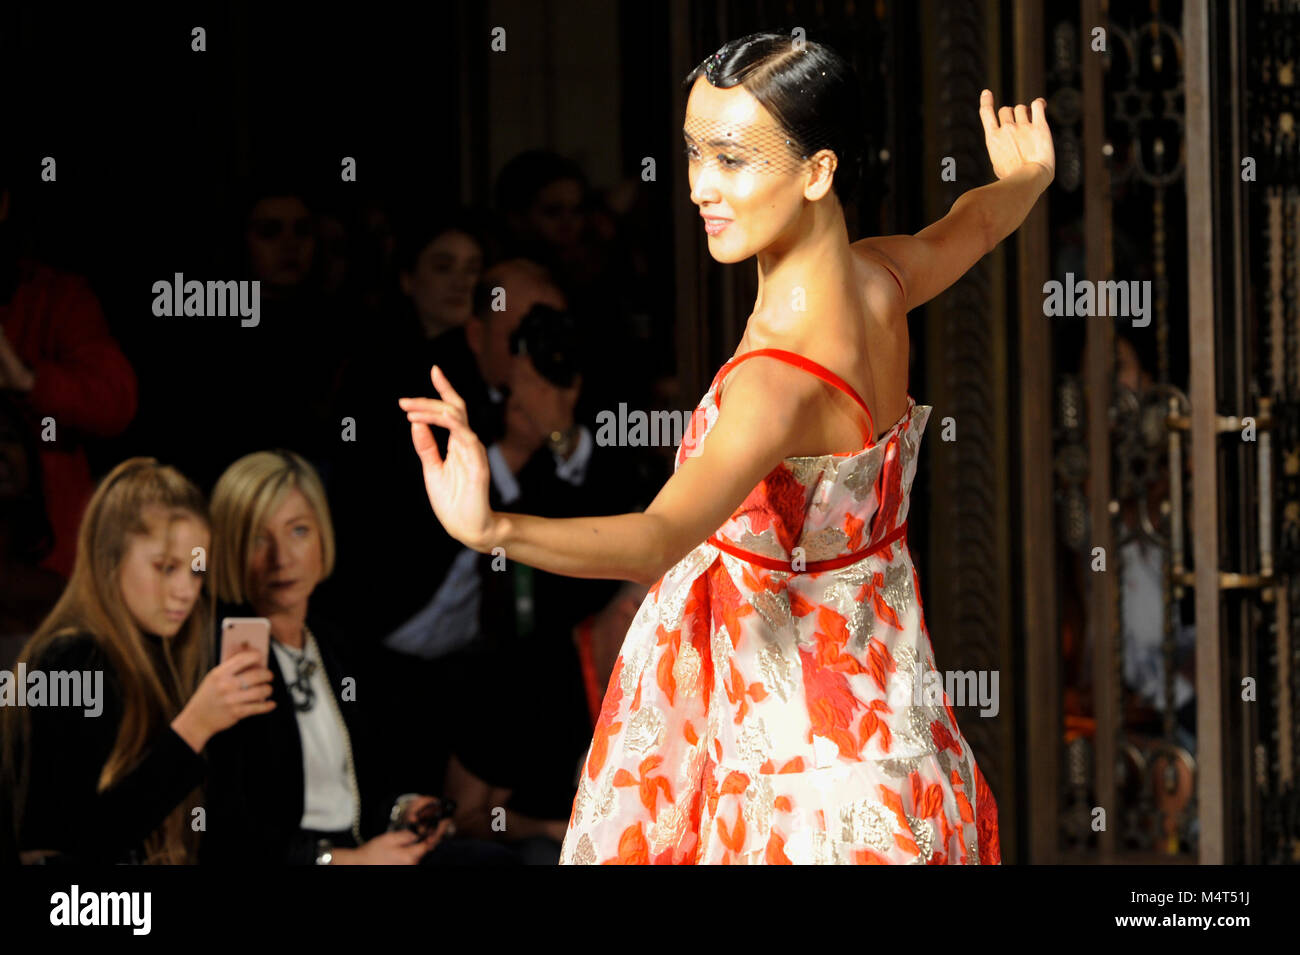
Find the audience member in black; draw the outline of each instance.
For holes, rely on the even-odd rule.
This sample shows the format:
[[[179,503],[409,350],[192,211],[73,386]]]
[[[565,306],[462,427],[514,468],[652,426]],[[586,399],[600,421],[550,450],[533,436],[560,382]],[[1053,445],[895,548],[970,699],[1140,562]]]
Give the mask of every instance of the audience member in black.
[[[616,408],[620,400],[632,408],[647,409],[651,401],[651,380],[663,372],[663,353],[653,345],[653,314],[663,314],[663,295],[655,287],[645,255],[638,256],[627,218],[619,213],[635,206],[636,192],[623,187],[602,194],[590,189],[582,169],[572,160],[547,150],[533,149],[512,157],[499,174],[495,190],[497,211],[507,230],[506,246],[510,254],[529,258],[545,266],[567,300],[567,308],[583,326],[584,365],[587,381],[578,414],[588,418],[601,408]],[[608,361],[607,355],[642,355],[640,363]]]
[[[588,198],[586,177],[577,163],[549,150],[535,149],[518,154],[508,161],[499,174],[495,188],[496,209],[507,229],[505,256],[529,258],[549,270],[563,287],[571,271],[581,269],[584,255],[582,244]]]
[[[432,341],[448,330],[464,326],[470,319],[473,309],[473,295],[476,284],[485,267],[484,224],[479,217],[462,208],[419,219],[406,228],[399,244],[398,283],[424,338]]]
[[[344,350],[364,329],[347,326],[347,303],[325,293],[316,217],[308,196],[289,177],[265,177],[248,186],[238,222],[237,257],[216,274],[185,277],[257,282],[258,313],[256,325],[245,326],[239,315],[153,320],[172,323],[167,331],[195,362],[168,362],[152,370],[151,386],[154,396],[185,394],[184,402],[155,400],[147,410],[151,418],[142,440],[169,441],[199,420],[207,428],[204,440],[179,449],[187,471],[208,488],[230,460],[257,450],[291,443],[328,475],[328,464],[344,434],[344,424],[330,416]]]
[[[654,496],[637,466],[640,459],[635,450],[598,444],[592,428],[576,420],[574,412],[582,382],[581,376],[567,389],[538,371],[537,356],[515,355],[510,395],[507,402],[508,438],[525,450],[513,459],[503,440],[501,452],[488,448],[496,499],[502,509],[559,518],[595,514],[615,514],[644,509]],[[534,623],[564,633],[608,602],[619,586],[617,581],[566,577],[539,571],[513,562],[496,560],[489,554],[475,554],[483,583],[482,631],[499,646],[509,647],[529,635]],[[556,434],[566,437],[568,444],[557,449]]]
[[[585,507],[609,508],[612,514],[647,501],[643,472],[634,465],[643,458],[627,450],[598,448],[592,429],[574,416],[583,381],[579,368],[580,332],[564,309],[564,297],[540,267],[524,260],[510,260],[487,271],[479,290],[501,288],[506,309],[498,314],[485,307],[466,329],[480,375],[464,375],[465,396],[474,394],[485,380],[496,404],[504,407],[504,427],[497,438],[475,421],[483,412],[467,397],[468,419],[484,442],[492,472],[491,495],[495,505],[553,516],[583,513]],[[452,541],[453,550],[445,574],[420,608],[389,636],[387,644],[397,651],[432,659],[473,644],[480,632],[508,639],[495,621],[480,629],[478,584],[480,556]],[[563,629],[606,602],[614,583],[586,581],[540,574],[535,581],[525,568],[518,579],[536,600],[535,617]],[[546,365],[551,381],[538,368],[537,361]],[[566,366],[556,374],[557,361]],[[443,370],[451,381],[455,372]]]
[[[465,674],[459,707],[474,735],[462,739],[449,772],[469,804],[475,831],[498,831],[475,813],[480,798],[492,790],[492,806],[507,804],[511,817],[498,838],[512,841],[524,860],[554,864],[577,786],[574,769],[589,745],[592,727],[587,708],[583,669],[575,648],[575,629],[594,620],[628,615],[627,601],[610,602],[621,586],[617,581],[569,578],[537,571],[496,556],[464,549],[453,564],[453,571],[428,608],[395,636],[394,644],[418,654],[431,644],[440,651],[457,650],[452,663]],[[558,518],[595,512],[613,514],[644,508],[651,498],[626,449],[598,446],[591,431],[573,416],[583,382],[577,370],[578,330],[570,315],[544,304],[534,304],[511,337],[511,374],[504,439],[488,449],[493,506]],[[530,739],[525,746],[508,744],[523,733]],[[489,685],[502,692],[484,693]]]
[[[524,865],[556,865],[604,693],[623,641],[647,590],[644,586],[625,582],[606,605],[567,633],[559,628],[545,627],[515,643],[508,654],[497,654],[495,669],[481,668],[480,677],[493,680],[493,699],[474,708],[448,769],[446,792],[457,803],[456,823],[465,834],[501,841],[517,854]],[[496,807],[504,807],[504,816],[494,825]]]
[[[396,864],[513,861],[497,847],[454,838],[450,817],[418,835],[405,828],[436,798],[403,791],[395,782],[401,775],[382,743],[381,733],[402,740],[404,761],[413,765],[446,758],[434,743],[446,722],[431,717],[423,733],[412,739],[400,724],[385,718],[395,686],[372,650],[308,608],[318,582],[331,573],[335,546],[328,504],[320,479],[308,462],[293,452],[257,452],[235,461],[219,479],[213,493],[214,585],[224,616],[267,616],[272,627],[271,688],[278,710],[248,723],[210,747],[210,781],[207,793],[208,826],[202,848],[204,862],[284,864]],[[436,688],[427,688],[433,706],[438,702]]]
[[[0,708],[4,723],[2,788],[11,814],[2,820],[26,863],[194,863],[198,835],[192,823],[205,770],[202,750],[238,721],[271,711],[269,673],[250,650],[209,671],[207,649],[210,613],[195,560],[210,544],[205,501],[196,487],[173,469],[148,458],[132,458],[116,466],[95,490],[80,528],[73,572],[65,593],[19,656],[31,691],[35,670],[45,675],[43,699]],[[55,684],[73,687],[74,699],[53,699]],[[79,683],[53,677],[58,672],[81,674]]]
[[[404,627],[434,598],[462,547],[441,531],[418,479],[418,464],[410,450],[410,426],[396,401],[405,394],[428,392],[430,368],[435,363],[457,382],[468,407],[470,423],[486,446],[504,440],[506,398],[511,372],[510,337],[528,311],[538,302],[562,308],[564,303],[539,266],[518,259],[493,265],[476,285],[475,308],[465,324],[423,341],[415,333],[352,368],[336,413],[357,419],[357,441],[341,444],[337,479],[330,484],[334,499],[366,503],[340,514],[340,571],[325,597],[332,610],[343,616],[360,609],[352,594],[365,593],[374,598],[366,604],[367,625],[386,638]],[[535,448],[518,451],[506,440],[505,456],[525,461]],[[415,653],[408,639],[395,648]],[[393,476],[405,474],[413,479],[404,483]],[[505,309],[494,312],[492,305],[499,302]]]
[[[430,365],[438,363],[479,386],[468,390],[481,407],[490,404],[488,389],[481,382],[464,330],[472,301],[463,292],[467,281],[472,289],[483,263],[477,219],[465,210],[454,210],[415,218],[402,230],[397,252],[401,302],[358,346],[345,367],[332,418],[355,421],[355,440],[339,442],[328,487],[334,500],[350,502],[336,514],[340,551],[339,569],[320,594],[333,615],[382,638],[409,618],[429,597],[445,573],[455,546],[441,531],[420,490],[396,486],[386,475],[411,471],[408,425],[396,402],[406,388],[427,385]],[[361,592],[375,597],[362,609],[352,595]],[[365,620],[353,619],[364,609]]]

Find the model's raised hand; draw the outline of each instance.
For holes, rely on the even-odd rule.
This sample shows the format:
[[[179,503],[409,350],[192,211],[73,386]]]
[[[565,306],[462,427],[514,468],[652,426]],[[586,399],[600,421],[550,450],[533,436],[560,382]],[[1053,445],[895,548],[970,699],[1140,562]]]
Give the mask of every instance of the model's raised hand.
[[[411,425],[412,444],[422,463],[425,486],[432,507],[440,523],[451,536],[472,549],[486,549],[493,516],[489,503],[490,466],[483,445],[468,425],[465,403],[436,365],[431,370],[431,380],[441,399],[421,398],[401,398],[398,403],[406,412]],[[445,460],[440,456],[430,425],[447,428],[449,436]]]
[[[1041,97],[1034,100],[1028,108],[1022,104],[1012,107],[1002,106],[995,115],[993,93],[986,88],[981,94],[979,112],[985,133],[986,144],[995,174],[999,179],[1003,179],[1030,164],[1037,164],[1046,169],[1050,177],[1054,178],[1055,165],[1054,146],[1045,115],[1045,100]]]

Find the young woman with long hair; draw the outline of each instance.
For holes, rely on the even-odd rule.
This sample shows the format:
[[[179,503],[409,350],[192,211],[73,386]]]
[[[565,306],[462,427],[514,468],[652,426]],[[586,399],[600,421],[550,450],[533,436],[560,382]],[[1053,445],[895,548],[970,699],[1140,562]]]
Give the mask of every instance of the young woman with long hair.
[[[29,675],[39,670],[52,687],[55,674],[80,673],[81,699],[3,706],[3,786],[9,805],[0,827],[7,826],[23,862],[193,863],[201,830],[199,789],[206,771],[202,751],[211,737],[244,717],[270,711],[270,670],[256,666],[257,654],[249,650],[209,670],[210,605],[202,590],[210,537],[206,504],[200,491],[178,471],[143,456],[122,462],[103,479],[89,502],[79,530],[74,568],[64,594],[21,651],[18,662]]]

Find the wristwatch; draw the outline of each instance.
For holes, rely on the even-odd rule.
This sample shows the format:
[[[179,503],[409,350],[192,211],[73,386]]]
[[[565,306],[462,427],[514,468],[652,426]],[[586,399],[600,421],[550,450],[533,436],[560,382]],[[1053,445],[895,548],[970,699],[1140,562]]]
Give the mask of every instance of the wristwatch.
[[[410,806],[414,801],[420,798],[420,794],[414,793],[405,793],[396,799],[390,811],[389,831],[393,831],[404,827],[406,823],[405,817]]]
[[[333,844],[327,839],[319,839],[317,845],[315,864],[320,865],[328,865],[332,864],[333,854]]]

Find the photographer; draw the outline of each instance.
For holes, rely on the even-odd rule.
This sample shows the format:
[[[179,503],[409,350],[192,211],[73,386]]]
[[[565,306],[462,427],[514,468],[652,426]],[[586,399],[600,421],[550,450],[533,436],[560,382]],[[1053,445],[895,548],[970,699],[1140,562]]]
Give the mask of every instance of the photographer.
[[[448,611],[426,623],[446,641],[467,644],[455,659],[466,674],[465,723],[448,770],[447,793],[458,802],[457,823],[466,833],[507,842],[526,864],[555,864],[577,787],[577,773],[593,729],[579,647],[581,630],[606,634],[624,634],[646,590],[607,580],[570,578],[535,571],[504,556],[466,551],[432,605]],[[503,506],[558,518],[583,513],[615,513],[645,506],[648,497],[627,452],[597,447],[591,429],[574,419],[583,381],[577,364],[581,334],[572,315],[540,302],[532,307],[509,338],[511,370],[503,437],[488,448],[493,498]],[[470,594],[480,610],[474,618],[455,604]],[[473,690],[489,686],[501,688],[492,705],[483,705],[484,694]]]
[[[564,298],[539,265],[518,258],[498,264],[484,274],[475,292],[475,313],[464,329],[447,333],[443,338],[463,338],[469,360],[438,366],[463,382],[471,423],[490,452],[493,498],[503,505],[520,499],[523,485],[532,490],[529,496],[548,498],[583,484],[594,441],[590,430],[575,424],[573,412],[582,385],[576,362],[576,326],[564,311]],[[479,634],[479,600],[476,565],[478,556],[438,531],[432,548],[413,524],[404,546],[423,545],[425,557],[412,559],[429,571],[421,579],[427,589],[430,578],[437,582],[384,642],[391,649],[426,660],[442,658],[471,644]],[[405,508],[415,522],[432,520],[418,485]],[[542,385],[530,359],[518,360],[523,351],[538,358],[563,384]],[[408,578],[405,599],[421,584]],[[493,309],[497,288],[504,310]],[[443,353],[454,358],[460,351],[447,345]],[[409,426],[403,421],[403,441],[409,440]],[[519,398],[509,399],[514,388],[524,389]]]

